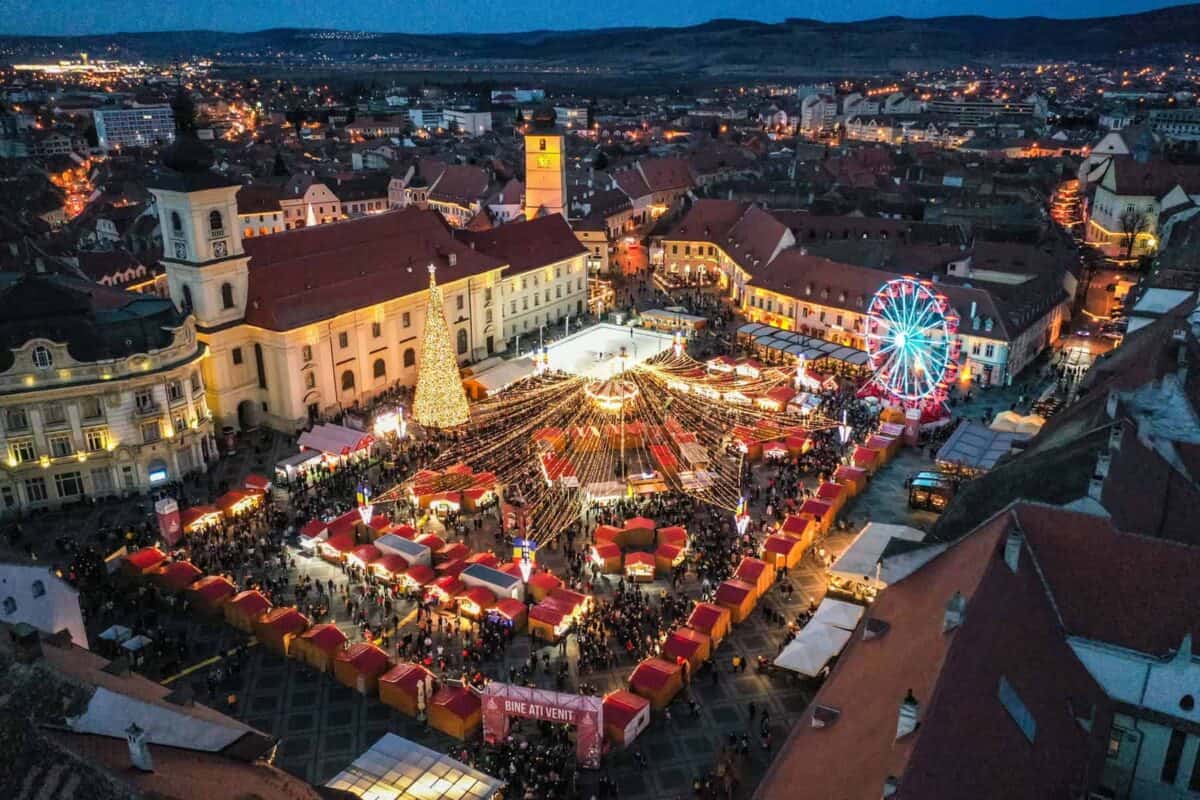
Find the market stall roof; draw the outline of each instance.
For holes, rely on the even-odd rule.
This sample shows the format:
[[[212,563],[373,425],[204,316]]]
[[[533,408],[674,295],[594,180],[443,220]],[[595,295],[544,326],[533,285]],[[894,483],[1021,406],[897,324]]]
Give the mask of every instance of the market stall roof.
[[[423,681],[428,677],[432,677],[433,673],[418,664],[407,662],[397,664],[380,677],[379,682],[402,686],[414,692],[417,683]]]
[[[626,520],[624,528],[627,530],[640,529],[645,529],[654,530],[657,526],[655,521],[645,517],[635,517]]]
[[[445,547],[445,543],[443,539],[433,534],[423,534],[416,539],[417,543],[428,547],[431,551],[435,552]]]
[[[902,525],[872,522],[867,524],[829,569],[830,574],[839,574],[852,579],[859,579],[875,575],[876,564],[884,557],[893,541],[898,541],[903,548],[908,549],[924,540],[925,533],[917,529]]]
[[[353,533],[343,533],[327,539],[324,544],[340,553],[347,553],[354,549],[356,545],[356,541]]]
[[[625,565],[639,564],[653,567],[655,563],[655,558],[653,554],[642,552],[630,552],[625,557]]]
[[[243,488],[256,489],[266,491],[271,485],[270,479],[259,474],[251,473],[246,476],[243,482]]]
[[[801,356],[811,361],[829,358],[855,366],[862,366],[868,364],[868,356],[866,352],[822,339],[788,331],[772,326],[749,322],[738,329],[738,335],[752,338],[756,344],[788,355]]]
[[[1001,458],[1011,453],[1015,445],[1028,441],[1030,434],[1003,430],[997,430],[976,422],[963,420],[939,450],[935,459],[939,462],[949,464],[976,472],[985,472],[991,470]]]
[[[623,530],[614,526],[608,525],[598,525],[594,532],[594,538],[597,543],[612,542],[617,541],[622,537]]]
[[[215,515],[219,516],[221,512],[218,508],[212,505],[196,505],[183,510],[180,514],[181,526],[185,531],[205,518]]]
[[[807,514],[818,519],[824,520],[827,514],[831,513],[832,507],[831,503],[816,499],[810,499],[805,501],[799,510],[800,515]]]
[[[515,619],[528,610],[522,601],[512,598],[503,598],[496,603],[493,609],[511,620]]]
[[[801,546],[801,542],[797,539],[786,536],[777,535],[768,536],[764,541],[762,549],[766,552],[785,556],[791,553],[794,548]]]
[[[357,643],[338,653],[336,657],[338,661],[349,662],[357,672],[366,675],[379,675],[387,670],[390,662],[387,653],[379,647],[369,643]]]
[[[768,567],[767,563],[757,558],[747,557],[743,557],[733,576],[738,580],[753,584],[757,581],[762,574]]]
[[[382,557],[382,552],[374,545],[368,544],[357,546],[349,555],[365,565],[371,564],[378,560]]]
[[[353,532],[357,526],[361,523],[361,518],[356,510],[351,510],[337,517],[328,524],[328,537],[334,537],[343,534]]]
[[[792,642],[788,644],[774,661],[774,665],[811,677],[816,676],[826,664],[844,648],[853,632],[817,622],[811,621],[800,632]]]
[[[259,500],[266,494],[261,490],[257,489],[231,489],[216,499],[216,504],[222,511],[227,511],[236,505],[244,501],[252,499]]]
[[[520,358],[500,361],[489,368],[469,376],[465,380],[473,384],[489,397],[502,391],[517,382],[533,375],[535,371],[535,365],[532,358],[527,356]]]
[[[658,540],[663,543],[667,543],[682,547],[687,545],[687,532],[685,528],[681,526],[670,526],[658,529]]]
[[[546,623],[557,626],[566,618],[568,612],[561,607],[555,604],[544,601],[532,607],[529,611],[529,615],[530,619]]]
[[[520,581],[516,578],[495,568],[477,563],[468,566],[460,573],[460,577],[467,577],[500,587],[507,590]],[[531,576],[531,584],[535,576]]]
[[[699,626],[710,627],[715,624],[723,617],[728,617],[729,613],[727,609],[710,603],[697,603],[695,607],[689,616],[687,622],[689,626]]]
[[[639,663],[630,677],[630,685],[651,690],[657,690],[663,687],[680,668],[678,665],[658,658],[648,658]]]
[[[404,798],[421,798],[425,800],[489,800],[498,794],[505,783],[450,757],[392,733],[387,733],[325,786],[352,796],[382,800],[400,800]]]
[[[531,576],[528,585],[533,586],[551,591],[559,588],[563,586],[563,581],[550,572],[540,572]]]
[[[623,728],[629,724],[649,703],[648,699],[623,690],[616,690],[605,696],[603,700],[603,717],[605,724]]]
[[[433,696],[431,704],[445,708],[460,718],[465,718],[481,708],[481,697],[470,689],[463,687],[458,687],[443,685]]]
[[[393,553],[387,553],[371,565],[378,570],[382,570],[392,575],[397,575],[405,573],[409,565],[407,561],[402,557]]]
[[[816,492],[816,498],[823,501],[837,501],[845,492],[845,487],[840,484],[827,482],[820,485]]]
[[[268,612],[266,616],[261,620],[261,624],[277,631],[288,632],[299,632],[308,628],[310,624],[309,618],[293,607],[277,607]]]
[[[426,585],[432,582],[435,578],[436,574],[432,568],[422,564],[417,564],[409,567],[405,574],[408,579],[420,585]]]
[[[474,553],[467,557],[467,563],[473,565],[478,564],[492,568],[496,568],[499,562],[498,558],[491,552],[481,552],[479,553]]]
[[[834,598],[826,597],[819,606],[810,623],[821,623],[846,630],[854,631],[866,610],[863,606]]]
[[[337,456],[344,456],[370,445],[372,438],[371,434],[334,424],[318,424],[308,431],[301,433],[297,445],[304,449],[310,449]]]
[[[482,609],[487,609],[493,606],[496,602],[496,596],[489,590],[485,588],[476,586],[468,589],[462,596]]]
[[[322,537],[328,533],[328,524],[320,519],[314,519],[307,523],[300,529],[299,533],[302,538],[309,539],[314,539]]]
[[[435,588],[452,598],[462,594],[466,587],[458,577],[452,575],[448,575],[437,579],[433,584]]]
[[[220,597],[231,595],[236,592],[236,588],[232,582],[223,576],[215,575],[209,575],[200,578],[190,586],[191,591],[207,600],[214,600]]]
[[[317,624],[302,634],[301,638],[310,642],[319,649],[327,653],[333,652],[341,648],[347,642],[347,637],[335,624],[329,623]]]
[[[231,606],[251,617],[255,617],[271,608],[271,603],[259,590],[245,590],[233,597],[229,602]]]
[[[384,552],[389,552],[399,555],[411,563],[415,561],[429,558],[429,548],[414,541],[402,537],[399,533],[392,532],[383,535],[374,541],[375,546]]]
[[[162,551],[155,547],[148,547],[137,551],[125,557],[126,561],[141,570],[145,570],[155,566],[165,561],[166,556]]]
[[[689,659],[701,647],[709,641],[709,637],[690,628],[684,627],[676,630],[669,635],[662,648],[663,653],[671,656]]]
[[[202,571],[189,561],[176,561],[161,567],[157,574],[156,578],[171,589],[183,589],[203,575]]]
[[[719,585],[715,594],[715,599],[719,602],[727,602],[737,604],[743,602],[746,597],[753,594],[754,590],[754,586],[739,580],[728,580],[723,582]]]

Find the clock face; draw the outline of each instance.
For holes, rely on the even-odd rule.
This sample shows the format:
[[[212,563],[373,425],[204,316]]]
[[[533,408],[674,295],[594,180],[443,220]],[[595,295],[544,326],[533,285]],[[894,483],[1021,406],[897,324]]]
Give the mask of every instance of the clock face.
[[[537,164],[538,168],[546,169],[552,167],[552,160],[550,156],[542,155],[537,156]]]
[[[213,251],[214,257],[219,258],[225,257],[227,254],[227,243],[222,240],[213,243]]]
[[[174,242],[174,251],[176,259],[187,259],[187,248],[185,243],[181,242]]]

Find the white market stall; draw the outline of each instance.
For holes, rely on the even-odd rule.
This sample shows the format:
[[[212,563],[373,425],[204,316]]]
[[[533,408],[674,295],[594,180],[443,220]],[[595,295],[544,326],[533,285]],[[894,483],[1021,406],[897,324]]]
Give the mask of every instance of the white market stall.
[[[838,655],[848,642],[852,632],[845,629],[822,623],[810,622],[780,654],[774,661],[775,665],[798,673],[808,677],[816,677],[834,656]]]
[[[430,566],[432,562],[431,552],[427,546],[405,538],[395,533],[387,533],[376,539],[373,543],[382,553],[398,555],[410,565],[419,565]]]
[[[520,600],[524,600],[524,585],[518,577],[482,564],[472,564],[459,573],[459,578],[467,587],[479,587],[491,591],[498,599],[509,598]]]
[[[899,547],[908,550],[925,539],[925,533],[915,528],[902,525],[871,522],[866,525],[846,550],[828,569],[829,590],[860,599],[873,600],[876,593],[898,577],[889,575],[884,560],[894,539],[900,542]]]

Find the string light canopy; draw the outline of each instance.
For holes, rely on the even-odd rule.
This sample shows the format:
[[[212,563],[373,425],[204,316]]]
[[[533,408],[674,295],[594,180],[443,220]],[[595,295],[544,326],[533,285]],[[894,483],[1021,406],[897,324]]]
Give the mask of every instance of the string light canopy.
[[[413,409],[413,418],[424,427],[439,428],[453,428],[465,425],[470,419],[469,407],[450,337],[449,328],[445,315],[441,290],[436,281],[436,266],[429,264],[430,284],[422,350],[418,366],[418,378]]]

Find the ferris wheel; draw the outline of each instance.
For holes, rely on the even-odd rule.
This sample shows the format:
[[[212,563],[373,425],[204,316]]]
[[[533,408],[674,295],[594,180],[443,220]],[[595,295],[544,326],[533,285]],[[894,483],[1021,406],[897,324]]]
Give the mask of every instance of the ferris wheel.
[[[866,345],[875,383],[894,400],[906,405],[943,401],[957,371],[959,344],[957,337],[958,317],[944,296],[937,293],[929,282],[905,277],[888,281],[872,298],[867,315]]]

